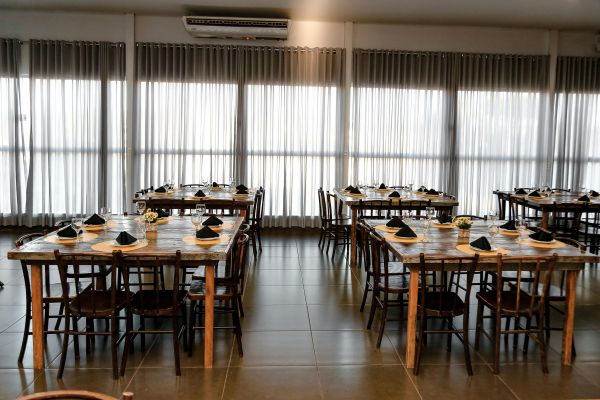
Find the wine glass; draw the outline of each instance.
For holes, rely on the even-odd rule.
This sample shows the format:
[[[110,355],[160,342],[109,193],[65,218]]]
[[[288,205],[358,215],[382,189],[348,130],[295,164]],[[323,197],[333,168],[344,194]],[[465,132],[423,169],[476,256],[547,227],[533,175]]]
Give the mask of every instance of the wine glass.
[[[137,230],[137,236],[139,241],[142,242],[146,243],[146,224],[140,219],[139,221],[138,219]]]
[[[206,205],[204,204],[196,204],[196,215],[197,213],[200,217],[200,221],[202,222],[202,218],[206,212]]]
[[[426,207],[426,211],[425,209],[427,219],[430,220],[435,216],[435,208],[433,207]]]
[[[139,215],[143,215],[144,212],[146,208],[146,202],[144,201],[139,201],[136,203],[137,207],[137,211]]]
[[[494,226],[497,219],[497,213],[495,210],[491,209],[488,212],[489,219],[491,222]]]
[[[423,242],[429,241],[428,240],[428,234],[431,223],[431,220],[429,218],[425,219],[421,222],[423,234]]]
[[[192,223],[194,226],[196,231],[198,231],[200,226],[202,222],[202,214],[201,216],[199,212],[196,212],[196,213],[192,215]]]
[[[75,218],[72,218],[71,222],[75,229],[77,234],[77,242],[80,242],[81,237],[80,239],[81,232],[83,225],[83,218],[73,217]]]
[[[410,210],[404,210],[403,213],[403,218],[404,222],[408,225],[411,225],[412,221],[412,211]]]
[[[516,222],[516,226],[517,230],[519,233],[519,238],[520,242],[522,240],[527,228],[525,221],[523,218],[518,218]]]
[[[497,225],[493,224],[488,226],[488,231],[491,237],[492,241],[492,247],[495,247],[495,238],[499,232],[499,228]]]

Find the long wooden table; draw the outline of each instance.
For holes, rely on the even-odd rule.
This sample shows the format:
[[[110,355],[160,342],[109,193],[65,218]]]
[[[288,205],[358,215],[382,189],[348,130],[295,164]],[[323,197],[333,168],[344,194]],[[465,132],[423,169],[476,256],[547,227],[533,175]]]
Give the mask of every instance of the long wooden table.
[[[584,212],[600,212],[600,199],[596,198],[592,198],[590,203],[581,203],[576,200],[583,195],[566,192],[540,198],[532,197],[525,195],[518,195],[513,191],[504,191],[496,190],[492,193],[496,195],[502,194],[509,197],[519,205],[541,212],[541,227],[548,230],[550,216],[555,206],[559,208],[561,212],[583,213]],[[506,200],[503,200],[502,209],[506,210]]]
[[[357,231],[356,226],[358,218],[358,211],[361,205],[367,206],[379,203],[384,200],[392,200],[390,204],[390,209],[405,210],[421,210],[428,206],[434,207],[437,211],[446,211],[451,213],[453,208],[459,204],[455,198],[448,196],[426,196],[414,193],[398,198],[389,198],[388,196],[394,189],[383,191],[368,189],[365,193],[366,197],[355,197],[351,196],[345,191],[338,189],[334,189],[335,196],[351,209],[351,265],[356,265],[357,259]],[[430,203],[425,206],[424,202]]]
[[[194,209],[197,204],[205,204],[208,209],[215,208],[222,208],[236,210],[240,210],[240,215],[245,216],[248,210],[254,203],[254,197],[253,193],[245,197],[237,197],[225,187],[220,190],[212,190],[208,198],[197,198],[193,196],[197,192],[198,188],[184,187],[175,189],[169,193],[162,194],[154,192],[141,195],[133,199],[133,204],[142,201],[146,202],[147,207],[154,208],[159,208],[182,211],[186,209]]]
[[[459,240],[456,229],[436,228],[432,226],[429,230],[427,241],[408,244],[395,242],[385,239],[394,255],[409,268],[410,276],[408,299],[406,361],[408,368],[414,368],[416,349],[416,336],[419,270],[420,266],[420,254],[423,253],[427,256],[468,256],[455,248],[458,244],[469,243],[469,240]],[[566,299],[563,332],[562,351],[562,361],[564,365],[570,365],[572,360],[572,347],[576,291],[576,283],[578,272],[583,269],[585,262],[597,262],[600,258],[588,252],[583,252],[571,246],[552,249],[544,249],[517,242],[518,237],[499,234],[496,238],[495,246],[509,251],[508,255],[533,259],[540,256],[558,255],[558,261],[555,270],[566,270]],[[482,252],[477,271],[495,271],[496,265],[496,256],[485,256]],[[471,229],[471,240],[487,234],[488,224],[492,222],[476,221]],[[382,220],[365,220],[372,227],[382,224]],[[436,267],[432,265],[430,270],[434,271]],[[511,265],[506,265],[508,271]]]
[[[206,284],[205,314],[204,357],[204,367],[212,368],[213,348],[214,304],[214,278],[215,268],[220,261],[226,261],[230,254],[236,234],[243,221],[243,217],[221,217],[225,224],[229,224],[230,228],[224,227],[221,233],[229,235],[229,240],[210,246],[206,246],[186,243],[181,239],[187,235],[193,235],[195,231],[190,217],[170,217],[167,223],[159,225],[156,240],[150,240],[147,246],[126,253],[152,256],[157,255],[172,254],[178,250],[182,252],[182,261],[189,264],[205,266]],[[8,259],[23,260],[27,263],[31,270],[32,320],[34,369],[44,369],[43,314],[42,306],[42,271],[43,265],[55,263],[55,258],[53,253],[55,249],[65,253],[85,253],[91,255],[105,254],[90,248],[95,244],[116,238],[121,231],[127,231],[136,236],[136,224],[135,217],[114,216],[111,220],[107,229],[98,233],[97,237],[89,241],[72,244],[57,244],[48,242],[41,238],[31,242],[18,249],[14,249],[8,252]]]

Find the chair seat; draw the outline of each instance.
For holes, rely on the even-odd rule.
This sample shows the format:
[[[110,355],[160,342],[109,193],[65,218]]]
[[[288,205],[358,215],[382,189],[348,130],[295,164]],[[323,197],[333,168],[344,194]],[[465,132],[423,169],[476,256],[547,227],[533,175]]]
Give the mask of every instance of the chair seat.
[[[119,310],[126,305],[128,294],[124,291],[117,291],[116,294],[115,309],[111,308],[111,291],[109,290],[104,291],[92,290],[88,290],[88,291],[81,293],[78,300],[72,301],[69,305],[71,314],[78,316],[110,316],[116,310]]]
[[[57,303],[62,302],[62,283],[56,283],[45,286],[44,291],[44,301],[50,303]],[[72,282],[68,284],[69,293],[68,294],[70,299],[73,299],[77,294],[75,282]],[[79,293],[83,292],[91,286],[91,282],[79,282]]]
[[[520,316],[532,313],[535,314],[539,312],[539,308],[536,302],[531,309],[531,296],[521,290],[520,292],[519,303],[517,304],[517,293],[516,289],[511,291],[503,291],[501,295],[501,314],[512,316]],[[476,296],[478,300],[483,302],[487,306],[493,309],[497,309],[497,296],[495,291],[485,291],[481,292],[478,292]],[[518,305],[518,314],[517,311],[517,307]]]
[[[394,293],[405,292],[409,290],[409,284],[410,280],[408,274],[391,275],[391,273],[388,277],[388,286],[387,291]],[[379,290],[383,291],[386,290],[385,285],[385,277],[381,276],[379,280]]]
[[[352,221],[349,219],[334,219],[336,220],[332,220],[329,222],[332,227],[349,227],[352,225]]]
[[[201,265],[193,272],[192,276],[192,280],[204,280],[205,278],[205,266]],[[226,266],[227,265],[219,263],[215,269],[215,277],[216,279],[225,277],[226,273]]]
[[[188,298],[193,301],[204,300],[206,293],[206,285],[205,281],[194,281],[190,287],[190,291],[188,293]],[[229,299],[233,297],[233,291],[230,285],[224,285],[217,282],[215,286],[215,300],[224,300]]]
[[[464,302],[455,292],[426,292],[424,304],[420,297],[418,307],[424,307],[425,309],[426,315],[438,317],[452,317],[462,315],[464,310]]]
[[[161,290],[157,291],[151,290],[140,290],[134,294],[131,304],[134,313],[141,315],[163,315],[170,314],[175,308],[179,308],[184,302],[186,297],[187,292],[183,290],[178,291],[176,304],[173,304],[173,290]]]

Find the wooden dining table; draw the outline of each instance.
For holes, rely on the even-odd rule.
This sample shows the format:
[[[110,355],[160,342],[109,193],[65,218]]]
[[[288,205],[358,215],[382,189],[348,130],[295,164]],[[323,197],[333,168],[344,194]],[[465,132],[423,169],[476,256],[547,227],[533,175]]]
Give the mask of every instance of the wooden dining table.
[[[488,236],[488,226],[493,222],[487,221],[474,221],[469,239],[459,239],[456,228],[438,228],[432,225],[427,234],[425,241],[410,243],[399,243],[385,237],[385,232],[381,232],[391,251],[410,271],[410,278],[408,298],[406,362],[408,368],[415,368],[418,290],[419,286],[420,254],[423,253],[427,256],[460,257],[468,256],[465,252],[457,249],[458,244],[466,244],[482,236]],[[572,346],[575,311],[576,287],[577,275],[584,267],[585,263],[591,263],[600,261],[598,256],[571,246],[566,245],[560,248],[545,248],[535,247],[519,240],[519,236],[512,235],[498,234],[495,239],[495,246],[507,251],[509,256],[513,256],[534,259],[541,256],[550,256],[557,253],[558,258],[555,271],[566,271],[566,300],[564,314],[562,349],[562,363],[570,366],[572,359]],[[481,251],[477,271],[496,271],[497,255],[488,255]],[[387,220],[376,219],[364,220],[373,230],[377,226],[385,225]],[[428,271],[436,271],[435,264],[426,266]],[[506,263],[505,268],[510,272],[511,265]],[[498,220],[497,225],[504,222]]]
[[[254,196],[252,188],[249,195],[237,196],[226,187],[221,187],[217,190],[207,189],[203,188],[203,190],[208,196],[204,198],[193,197],[200,187],[180,187],[166,193],[151,192],[144,194],[140,194],[132,200],[134,204],[143,200],[148,208],[160,208],[172,210],[179,210],[181,215],[185,209],[194,209],[197,204],[205,204],[208,209],[214,208],[219,209],[239,210],[241,216],[245,216],[252,205],[254,205]]]
[[[358,211],[361,206],[367,207],[385,200],[390,200],[389,209],[406,210],[421,210],[428,206],[434,207],[438,211],[442,211],[452,213],[452,208],[459,205],[457,200],[452,196],[443,195],[433,196],[427,196],[422,193],[414,192],[406,194],[399,198],[389,198],[389,194],[395,189],[391,188],[386,190],[370,189],[365,189],[363,197],[356,197],[351,195],[345,191],[340,189],[333,189],[337,198],[350,208],[351,212],[351,265],[356,265],[357,259],[357,231]]]
[[[223,234],[223,240],[217,244],[207,245],[182,240],[186,236],[193,236],[195,232],[191,217],[170,217],[158,225],[156,238],[147,241],[147,246],[126,252],[127,254],[146,255],[150,256],[174,254],[177,250],[181,251],[182,263],[186,265],[205,265],[206,282],[204,351],[204,366],[211,369],[213,362],[214,293],[214,282],[215,268],[219,262],[225,262],[231,253],[238,230],[243,221],[241,216],[220,217],[224,223],[223,228],[219,232]],[[102,243],[116,238],[120,232],[127,231],[136,237],[137,223],[135,216],[112,216],[105,230],[88,232],[97,235],[87,241],[82,241],[66,244],[50,242],[52,233],[28,243],[20,248],[8,251],[8,259],[24,261],[31,270],[32,322],[34,369],[44,369],[44,356],[42,286],[42,270],[44,265],[51,265],[55,263],[54,250],[66,253],[81,253],[89,255],[107,254],[106,252],[92,249]]]

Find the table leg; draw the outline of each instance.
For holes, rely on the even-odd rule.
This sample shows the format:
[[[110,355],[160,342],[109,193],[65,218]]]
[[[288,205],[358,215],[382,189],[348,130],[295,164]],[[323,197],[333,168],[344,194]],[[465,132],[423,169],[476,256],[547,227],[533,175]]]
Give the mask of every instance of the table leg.
[[[543,211],[542,214],[542,218],[541,227],[544,229],[548,229],[549,221],[549,212],[545,211]]]
[[[567,271],[566,284],[566,299],[563,331],[562,354],[562,361],[563,365],[571,365],[572,359],[572,348],[574,324],[575,305],[576,293],[576,283],[578,271]]]
[[[356,229],[357,219],[357,209],[353,207],[351,209],[351,265],[354,266],[357,264],[357,233]]]
[[[43,322],[43,307],[42,284],[42,265],[31,265],[31,284],[32,306],[33,359],[34,369],[44,369],[44,345]]]
[[[414,368],[416,352],[416,333],[417,315],[418,293],[419,287],[418,283],[419,275],[419,271],[416,269],[410,271],[410,276],[408,298],[407,332],[406,355],[406,368]]]
[[[206,286],[205,299],[205,321],[204,344],[204,368],[212,368],[213,364],[213,338],[214,316],[214,294],[215,284],[214,282],[215,264],[205,264],[205,281]]]

